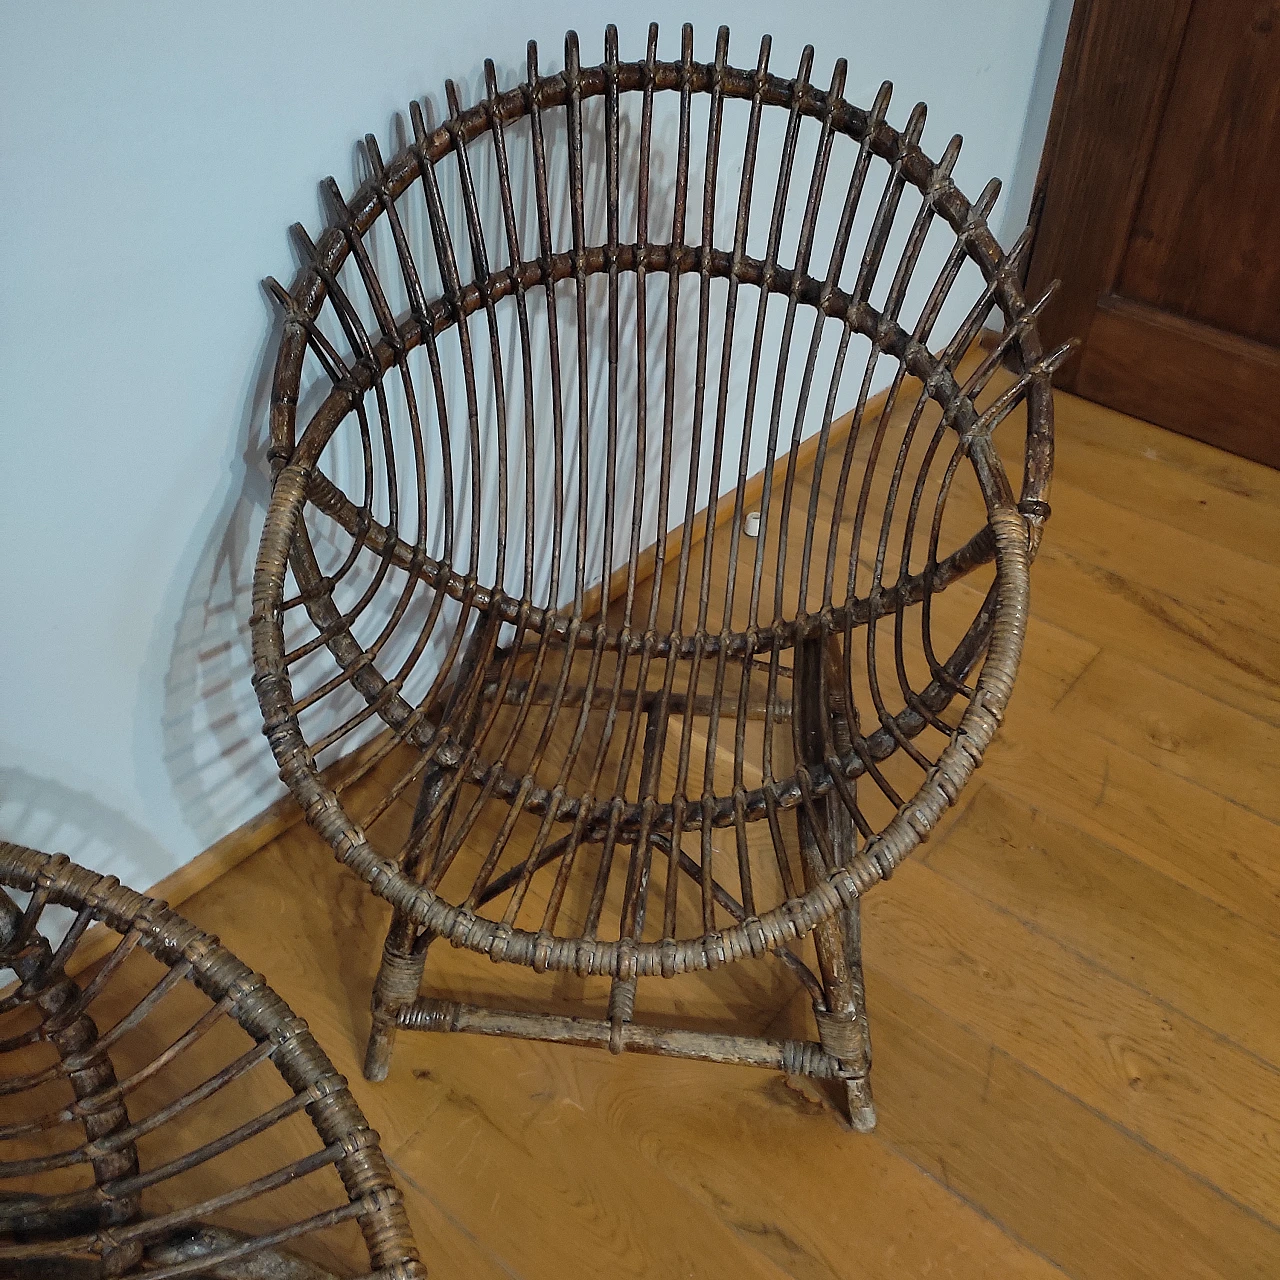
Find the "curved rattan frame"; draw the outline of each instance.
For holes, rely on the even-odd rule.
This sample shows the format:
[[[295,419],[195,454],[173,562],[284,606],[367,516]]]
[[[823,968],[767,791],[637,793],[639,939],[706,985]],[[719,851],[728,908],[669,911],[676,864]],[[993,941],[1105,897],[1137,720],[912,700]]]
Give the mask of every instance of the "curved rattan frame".
[[[654,27],[644,61],[621,62],[613,29],[606,32],[604,64],[582,68],[575,34],[566,39],[566,71],[542,77],[531,44],[527,83],[501,93],[489,62],[486,100],[464,111],[450,83],[448,119],[431,131],[414,104],[414,140],[384,165],[372,137],[367,142],[370,177],[349,200],[328,183],[333,222],[316,243],[300,236],[307,261],[290,290],[268,282],[286,312],[272,394],[270,455],[274,484],[255,573],[251,625],[257,695],[280,774],[340,859],[394,906],[403,926],[503,960],[633,983],[638,976],[672,976],[774,951],[846,912],[925,838],[983,757],[1010,695],[1026,627],[1029,566],[1046,517],[1052,458],[1051,374],[1067,349],[1043,356],[1034,325],[1041,302],[1028,306],[1018,283],[1026,237],[1006,256],[985,224],[999,184],[971,203],[951,180],[958,138],[937,163],[921,151],[922,108],[901,132],[887,122],[888,86],[868,111],[843,100],[844,63],[825,92],[809,83],[810,49],[792,80],[769,73],[767,38],[754,71],[728,63],[728,32],[722,28],[713,63],[696,62],[687,26],[680,62],[659,61]],[[407,354],[473,315],[556,282],[631,272],[682,274],[753,285],[835,320],[899,363],[938,405],[978,480],[988,520],[964,545],[892,588],[768,627],[681,640],[648,637],[583,619],[581,583],[573,610],[559,611],[468,577],[360,511],[320,470],[321,455],[341,424],[403,363]],[[471,780],[493,798],[583,831],[610,827],[638,840],[756,820],[795,808],[820,830],[827,803],[856,810],[848,784],[917,733],[963,690],[968,702],[949,743],[892,818],[817,880],[779,905],[692,937],[573,937],[523,929],[445,900],[375,850],[321,774],[300,724],[284,633],[287,573],[346,679],[394,733],[458,774],[473,767],[474,755],[425,721],[356,641],[310,546],[302,517],[311,503],[377,556],[484,617],[572,648],[680,656],[691,643],[703,654],[764,655],[869,624],[935,594],[979,565],[995,563],[995,581],[985,604],[928,689],[873,733],[797,765],[791,777],[732,796],[682,797],[679,810],[601,795],[582,813],[578,801],[527,776],[477,769]],[[975,263],[986,285],[964,331],[941,355],[861,293],[780,263],[773,249],[763,262],[745,255],[743,227],[731,251],[709,243],[621,243],[617,230],[617,103],[621,94],[640,93],[646,105],[664,92],[710,96],[713,114],[729,98],[752,103],[753,120],[770,108],[821,122],[824,137],[842,136],[887,164],[955,234],[957,259]],[[573,250],[555,253],[544,235],[537,257],[512,250],[513,265],[462,281],[441,215],[430,209],[446,289],[439,299],[426,300],[394,209],[416,182],[436,201],[434,167],[451,158],[461,167],[474,256],[483,262],[467,146],[487,134],[496,140],[504,200],[511,198],[501,132],[514,121],[563,107],[567,113],[575,216]],[[582,238],[582,102],[603,96],[613,124],[609,243],[588,245]],[[411,300],[408,316],[398,321],[380,288],[363,241],[380,217],[389,220]],[[994,427],[1025,402],[1028,427],[1021,490],[1015,496],[990,437]],[[299,434],[297,415],[307,352],[318,354],[333,387]],[[960,382],[955,365],[993,307],[1003,317],[1003,332],[976,372]],[[338,277],[352,263],[372,300],[379,332],[366,332]],[[317,319],[328,300],[342,318],[354,355],[348,363],[324,338]],[[974,403],[1006,356],[1020,369],[1015,384],[981,412]],[[420,970],[389,943],[384,967],[405,969],[390,985],[414,987]],[[430,1011],[402,1025],[449,1023]],[[963,683],[985,653],[972,689]]]
[[[160,902],[66,859],[0,841],[0,967],[15,970],[19,983],[0,999],[0,1014],[35,1014],[30,1028],[0,1043],[0,1053],[12,1054],[45,1039],[59,1054],[55,1066],[28,1075],[0,1074],[4,1095],[30,1093],[52,1080],[66,1079],[76,1100],[66,1109],[0,1127],[0,1142],[82,1126],[84,1143],[16,1161],[0,1159],[0,1182],[78,1163],[92,1164],[93,1186],[50,1197],[23,1194],[23,1185],[0,1198],[0,1272],[22,1276],[24,1264],[73,1272],[78,1260],[99,1259],[103,1276],[144,1274],[157,1280],[185,1275],[299,1275],[324,1280],[328,1273],[290,1259],[278,1247],[302,1235],[354,1218],[361,1228],[372,1265],[369,1280],[411,1280],[425,1276],[401,1200],[374,1133],[338,1073],[304,1024],[262,978],[209,935]],[[138,1138],[213,1095],[207,1084],[195,1087],[140,1121],[129,1115],[129,1096],[195,1044],[223,1017],[233,1019],[259,1047],[208,1079],[219,1090],[269,1059],[295,1099],[159,1169],[139,1169]],[[142,1215],[139,1196],[146,1188],[218,1156],[304,1106],[323,1150],[277,1172],[272,1177],[153,1219]],[[325,1165],[335,1166],[348,1196],[348,1203],[257,1237],[204,1226],[200,1220]],[[133,1075],[118,1078],[111,1047],[180,979],[196,986],[213,1006],[190,1030]],[[169,969],[112,1029],[101,1035],[90,1010],[136,946]],[[81,986],[70,976],[88,928],[97,922],[121,935],[119,944]],[[42,911],[52,905],[70,909],[76,918],[56,950],[36,930]],[[19,910],[3,890],[31,894],[26,910]]]

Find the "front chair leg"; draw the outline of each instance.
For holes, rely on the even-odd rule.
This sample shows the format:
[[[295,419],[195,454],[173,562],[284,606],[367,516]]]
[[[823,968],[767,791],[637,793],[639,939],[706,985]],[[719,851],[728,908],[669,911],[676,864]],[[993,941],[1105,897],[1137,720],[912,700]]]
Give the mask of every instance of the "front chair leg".
[[[418,998],[431,936],[425,930],[421,932],[409,917],[397,911],[393,916],[383,948],[381,961],[371,997],[372,1023],[365,1056],[364,1077],[371,1082],[383,1082],[388,1074],[401,1010],[413,1005]],[[452,775],[452,770],[435,768],[425,774],[419,793],[410,830],[410,848],[414,851],[402,861],[405,870],[419,881],[425,868],[429,867],[443,832],[451,818],[456,797],[447,800],[443,816],[437,818],[435,839],[426,840],[424,829]]]
[[[364,1063],[364,1077],[371,1082],[381,1082],[387,1078],[396,1035],[397,1021],[401,1009],[411,1006],[417,999],[424,970],[429,938],[419,935],[413,921],[398,911],[393,917],[383,949],[381,961],[371,1000],[372,1023]]]
[[[869,1132],[875,1127],[876,1117],[870,1084],[871,1048],[861,961],[859,909],[856,903],[852,909],[840,912],[828,923],[834,927],[823,931],[816,939],[827,1007],[814,1009],[820,1041],[825,1049],[839,1059],[847,1073],[844,1079],[849,1122],[859,1132]]]
[[[876,1117],[870,1086],[871,1050],[866,1011],[862,965],[859,903],[821,922],[813,932],[825,1002],[813,1006],[822,1047],[841,1061],[850,1125],[862,1133],[874,1128]],[[832,650],[819,637],[806,637],[797,645],[793,678],[798,754],[806,765],[820,766],[826,758],[829,739],[840,747],[847,733]],[[829,871],[850,861],[854,847],[853,819],[835,791],[816,802],[812,816],[803,805],[796,811],[805,889],[811,889],[823,881]]]
[[[814,929],[814,938],[825,1002],[813,1006],[821,1046],[841,1061],[850,1125],[859,1132],[868,1132],[875,1127],[876,1117],[870,1085],[871,1050],[862,967],[859,906],[856,901],[851,909],[839,911]],[[807,822],[802,821],[802,852],[807,881],[814,884],[820,867],[820,853]],[[836,814],[828,829],[837,838],[842,823]]]
[[[371,1001],[372,1024],[364,1064],[365,1079],[376,1083],[386,1079],[395,1042],[399,1014],[418,1000],[431,933],[421,930],[406,916],[396,911],[389,928]],[[434,765],[424,773],[411,823],[409,843],[401,856],[401,868],[421,884],[426,878],[452,817],[457,800],[456,791],[440,805],[441,798],[454,780],[455,771],[447,766]],[[469,744],[483,703],[483,656],[493,649],[506,660],[507,651],[495,650],[493,632],[501,623],[496,613],[488,610],[468,641],[460,672],[445,707],[444,724],[458,723],[457,742]]]

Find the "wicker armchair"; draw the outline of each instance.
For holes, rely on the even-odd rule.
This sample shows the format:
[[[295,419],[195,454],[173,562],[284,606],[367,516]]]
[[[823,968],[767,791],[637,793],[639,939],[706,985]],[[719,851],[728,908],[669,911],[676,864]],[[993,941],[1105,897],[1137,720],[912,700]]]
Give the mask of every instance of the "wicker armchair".
[[[571,32],[562,73],[542,75],[531,43],[526,83],[502,91],[491,62],[481,102],[464,110],[452,82],[440,123],[411,106],[412,139],[387,163],[367,138],[368,179],[350,199],[326,183],[332,221],[317,242],[295,228],[305,263],[291,289],[267,282],[284,311],[271,408],[272,492],[254,582],[254,683],[280,773],[337,855],[395,908],[376,988],[365,1074],[384,1078],[397,1029],[472,1031],[763,1066],[843,1081],[853,1124],[873,1125],[858,901],[924,839],[980,761],[1009,696],[1025,632],[1029,564],[1042,530],[1052,459],[1051,374],[1066,350],[1044,358],[1018,280],[1025,238],[1006,257],[985,224],[999,184],[968,201],[951,180],[959,138],[934,162],[922,152],[923,106],[899,130],[887,123],[888,84],[867,110],[844,101],[844,61],[825,90],[810,84],[811,49],[791,79],[771,74],[766,37],[753,70],[731,66],[723,28],[711,63],[695,61],[689,27],[677,62],[658,60],[656,27],[642,61],[622,62],[610,27],[601,66],[583,67]],[[817,1043],[657,1025],[635,1018],[636,984],[768,954],[790,967],[813,998]],[[438,938],[516,964],[612,979],[606,1015],[574,1018],[433,999],[420,993],[429,947]],[[1010,416],[1021,488],[1011,486],[992,434]],[[1001,334],[979,358],[975,341],[993,314]]]
[[[388,1280],[425,1278],[402,1205],[374,1134],[339,1076],[303,1023],[262,980],[212,938],[158,902],[60,857],[0,842],[0,1146],[0,1275],[19,1278],[204,1277],[208,1280],[335,1280],[336,1273]],[[86,931],[97,922],[119,936],[108,952]]]

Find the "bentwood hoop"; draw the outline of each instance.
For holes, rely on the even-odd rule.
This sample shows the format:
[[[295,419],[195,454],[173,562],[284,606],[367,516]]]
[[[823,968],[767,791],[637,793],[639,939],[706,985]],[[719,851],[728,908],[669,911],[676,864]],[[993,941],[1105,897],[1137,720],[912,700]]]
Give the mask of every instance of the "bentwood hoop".
[[[342,1079],[302,1022],[267,984],[214,939],[158,902],[66,859],[0,842],[0,979],[11,978],[0,1002],[0,1222],[0,1275],[19,1277],[218,1277],[222,1280],[334,1280],[333,1263],[363,1237],[364,1259],[342,1274],[389,1280],[426,1277],[396,1188],[377,1141]],[[96,922],[120,936],[74,978]],[[40,931],[59,907],[72,913],[64,935],[54,921],[53,943]],[[342,1224],[359,1224],[354,1240]]]
[[[824,1015],[861,1005],[856,901],[924,839],[980,761],[1009,697],[1025,632],[1029,562],[1041,535],[1052,463],[1051,374],[1064,352],[1044,358],[1018,280],[1025,238],[1006,256],[986,226],[998,183],[970,202],[952,182],[959,138],[934,162],[921,149],[923,106],[899,130],[888,123],[888,85],[868,110],[845,101],[843,60],[825,91],[810,84],[811,49],[793,79],[772,75],[766,38],[753,71],[732,67],[724,28],[711,62],[696,61],[689,27],[677,62],[659,60],[655,27],[643,61],[622,62],[610,27],[601,66],[583,67],[571,32],[562,73],[543,76],[531,44],[526,83],[504,91],[490,62],[483,101],[465,110],[450,82],[447,117],[433,128],[415,102],[411,140],[387,164],[367,137],[368,178],[350,199],[326,183],[332,218],[289,290],[269,282],[285,313],[270,412],[273,490],[254,580],[254,682],[281,775],[339,857],[397,909],[376,999],[369,1072],[382,1074],[393,1026],[461,1027],[484,1019],[416,1001],[427,944],[436,937],[510,962],[614,978],[607,1037],[612,1048],[642,1047],[632,1021],[635,981],[772,953],[798,969]],[[1009,417],[1023,422],[1020,491],[1010,484],[992,432]],[[819,929],[819,975],[808,971],[788,944]],[[337,781],[323,766],[359,746],[361,759]],[[982,357],[971,350],[992,315],[1001,332]],[[404,831],[395,822],[401,796],[414,814]],[[375,778],[373,802],[349,802]]]

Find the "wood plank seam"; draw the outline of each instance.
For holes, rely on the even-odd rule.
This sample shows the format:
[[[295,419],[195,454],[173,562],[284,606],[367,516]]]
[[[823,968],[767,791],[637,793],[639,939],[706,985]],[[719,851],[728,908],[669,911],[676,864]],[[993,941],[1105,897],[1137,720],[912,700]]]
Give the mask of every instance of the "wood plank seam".
[[[1182,1007],[1172,1003],[1157,992],[1139,983],[1042,925],[1021,915],[1014,909],[988,895],[973,889],[935,862],[935,855],[940,851],[937,843],[925,847],[919,861],[964,893],[975,898],[1018,923],[1030,933],[1062,948],[1096,971],[1104,973],[1134,990],[1153,1003],[1189,1019],[1222,1043],[1252,1058],[1260,1065],[1277,1074],[1277,1093],[1280,1097],[1280,1061],[1274,1061]],[[1126,851],[1108,843],[1105,848],[1116,857],[1139,866],[1146,866]],[[1001,791],[997,784],[985,780],[975,790],[971,806],[983,790]],[[1213,901],[1190,887],[1187,892],[1195,893],[1207,902]],[[1237,913],[1230,913],[1238,919],[1243,920]],[[1214,903],[1224,911],[1231,910]]]

